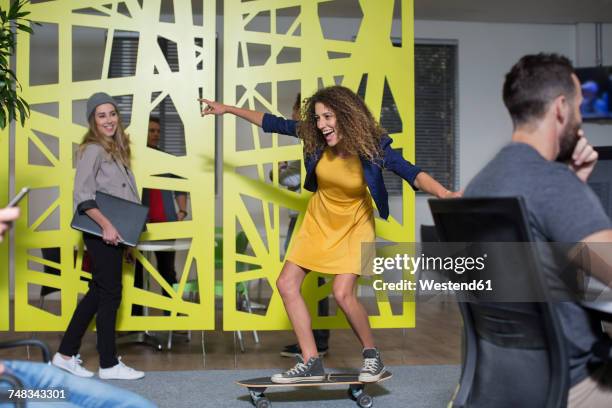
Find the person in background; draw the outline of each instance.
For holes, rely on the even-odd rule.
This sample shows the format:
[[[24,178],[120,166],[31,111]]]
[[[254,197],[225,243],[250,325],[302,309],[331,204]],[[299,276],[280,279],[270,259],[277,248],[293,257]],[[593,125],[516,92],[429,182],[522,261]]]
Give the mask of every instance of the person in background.
[[[150,223],[182,221],[188,214],[187,209],[187,194],[183,192],[175,192],[150,188],[144,188],[142,195],[142,203],[149,207],[149,213],[148,222]],[[175,251],[155,251],[157,263],[157,269],[168,284],[172,285],[177,283],[175,267]],[[148,126],[147,147],[160,151],[159,147],[161,132],[160,120],[156,117],[150,117]],[[140,262],[136,262],[135,277],[135,287],[140,288],[144,288],[143,267]],[[143,312],[142,306],[138,305],[133,305],[132,310],[132,315],[141,316]],[[175,202],[179,210],[175,210]],[[164,175],[162,176],[172,177],[172,175]],[[168,295],[164,290],[164,295]]]
[[[92,377],[94,373],[84,368],[78,352],[80,348],[82,339],[93,317],[96,316],[97,344],[100,366],[98,372],[100,379],[117,379],[132,380],[144,377],[144,372],[136,370],[124,364],[116,354],[115,331],[118,310],[122,296],[122,269],[125,248],[120,244],[121,236],[116,228],[98,207],[95,200],[97,190],[105,193],[134,202],[140,203],[136,182],[131,169],[131,153],[129,136],[125,132],[116,101],[106,93],[95,93],[87,101],[86,117],[89,127],[78,150],[74,186],[74,206],[76,210],[89,216],[102,228],[102,237],[83,232],[83,239],[90,257],[92,278],[89,284],[89,290],[78,304],[63,337],[58,350],[52,360],[52,364],[75,375],[83,377]]]

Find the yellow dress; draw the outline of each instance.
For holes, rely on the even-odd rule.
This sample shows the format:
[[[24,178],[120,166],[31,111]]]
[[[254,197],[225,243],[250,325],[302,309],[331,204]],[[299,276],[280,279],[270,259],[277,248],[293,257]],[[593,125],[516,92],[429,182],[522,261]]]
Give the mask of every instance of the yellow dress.
[[[318,189],[310,199],[304,219],[299,232],[294,236],[291,249],[287,257],[288,260],[306,269],[327,274],[340,274],[349,273],[361,275],[361,242],[375,242],[375,232],[373,210],[371,196],[367,190],[361,162],[358,157],[343,158],[334,154],[329,148],[325,150],[315,169],[317,178]]]

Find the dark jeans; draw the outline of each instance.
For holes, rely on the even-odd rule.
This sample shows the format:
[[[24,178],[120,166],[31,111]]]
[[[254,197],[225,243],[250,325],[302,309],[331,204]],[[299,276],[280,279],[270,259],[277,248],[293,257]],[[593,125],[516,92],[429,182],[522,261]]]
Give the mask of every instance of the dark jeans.
[[[118,363],[115,344],[115,328],[117,311],[121,302],[122,288],[122,264],[124,247],[105,244],[101,238],[88,234],[84,234],[84,241],[91,259],[92,279],[89,283],[89,290],[77,306],[59,347],[59,353],[69,356],[78,354],[83,336],[94,315],[96,316],[97,342],[97,347],[100,359],[100,368],[108,368],[114,366]]]
[[[174,266],[175,262],[175,251],[156,251],[155,254],[157,261],[157,269],[168,284],[172,285],[177,283],[175,268]],[[140,288],[144,288],[144,273],[142,264],[140,262],[136,262],[135,273],[135,287]],[[140,305],[132,305],[132,316],[143,316],[143,307]],[[164,290],[163,292],[164,296],[171,296]]]
[[[329,340],[330,335],[330,331],[327,329],[313,329],[313,333],[317,347],[318,348],[327,348]],[[287,235],[284,244],[285,254],[286,252],[295,227],[297,219],[297,215],[295,216],[290,216],[290,221],[288,227]],[[319,316],[329,316],[329,299],[325,298],[318,303],[318,312]],[[318,286],[325,284],[325,279],[319,277],[317,281],[318,281]]]

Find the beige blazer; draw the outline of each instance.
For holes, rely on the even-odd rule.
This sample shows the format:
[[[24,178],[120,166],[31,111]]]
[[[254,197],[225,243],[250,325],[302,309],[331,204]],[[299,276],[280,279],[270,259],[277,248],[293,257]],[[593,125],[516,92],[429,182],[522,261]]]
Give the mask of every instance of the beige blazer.
[[[100,191],[134,202],[140,203],[139,193],[133,173],[122,164],[115,161],[104,149],[100,144],[88,144],[82,152],[77,153],[76,171],[74,183],[73,197],[74,209],[79,208],[79,204],[95,200],[95,191]],[[85,209],[91,208],[95,208],[95,205],[84,205]]]

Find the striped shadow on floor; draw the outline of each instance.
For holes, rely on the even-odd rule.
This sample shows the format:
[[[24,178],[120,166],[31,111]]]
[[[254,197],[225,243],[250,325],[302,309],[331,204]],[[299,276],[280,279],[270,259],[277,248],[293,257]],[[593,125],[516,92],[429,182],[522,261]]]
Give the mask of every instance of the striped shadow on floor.
[[[134,381],[108,381],[112,384],[135,392],[151,400],[163,408],[202,407],[236,408],[252,406],[247,389],[235,384],[236,380],[246,379],[271,375],[277,371],[271,370],[204,370],[200,371],[165,371],[147,372],[145,379]],[[431,365],[427,366],[401,366],[389,367],[394,377],[380,384],[369,385],[367,389],[369,394],[374,397],[374,406],[381,407],[442,408],[446,406],[459,380],[460,367],[452,365]],[[347,386],[332,386],[328,387],[305,387],[269,388],[266,393],[274,408],[291,407],[357,407],[355,403],[347,398]],[[328,370],[331,372],[343,370]]]

